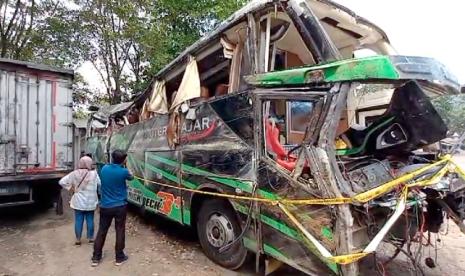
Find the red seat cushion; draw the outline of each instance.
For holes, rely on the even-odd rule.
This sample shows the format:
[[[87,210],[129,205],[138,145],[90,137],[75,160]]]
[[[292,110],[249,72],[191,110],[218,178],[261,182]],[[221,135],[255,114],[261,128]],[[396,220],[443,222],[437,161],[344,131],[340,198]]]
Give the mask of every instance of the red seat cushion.
[[[280,159],[286,157],[287,153],[286,151],[279,141],[279,128],[273,123],[269,119],[265,121],[266,127],[266,135],[267,149],[271,151],[277,155]]]
[[[296,165],[296,161],[289,161],[278,159],[276,160],[279,165],[284,168],[292,172],[294,169]]]
[[[294,170],[296,163],[296,156],[291,155],[289,156],[283,145],[282,146],[279,140],[279,128],[271,120],[267,119],[265,123],[265,135],[266,139],[267,149],[277,155],[277,163],[284,168],[290,171]]]

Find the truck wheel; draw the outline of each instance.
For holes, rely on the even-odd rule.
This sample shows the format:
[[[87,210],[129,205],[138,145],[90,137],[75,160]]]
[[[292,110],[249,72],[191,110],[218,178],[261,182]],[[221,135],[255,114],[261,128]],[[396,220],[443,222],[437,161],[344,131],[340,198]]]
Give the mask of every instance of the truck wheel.
[[[206,255],[214,262],[226,268],[234,270],[240,268],[246,259],[247,254],[247,250],[244,246],[242,240],[238,241],[233,245],[221,253],[219,249],[235,240],[240,234],[242,230],[238,222],[234,211],[225,201],[214,199],[212,200],[208,200],[203,203],[198,213],[197,226],[197,231],[200,243]]]

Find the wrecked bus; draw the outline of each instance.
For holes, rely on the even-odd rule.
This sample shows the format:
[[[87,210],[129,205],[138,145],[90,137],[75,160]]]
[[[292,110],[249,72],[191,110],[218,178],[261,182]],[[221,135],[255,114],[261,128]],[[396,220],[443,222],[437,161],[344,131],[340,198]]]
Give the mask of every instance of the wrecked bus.
[[[161,214],[181,224],[195,228],[204,252],[211,260],[229,269],[239,269],[249,254],[255,253],[258,268],[271,272],[280,261],[308,274],[318,275],[329,274],[358,275],[360,262],[374,255],[382,242],[401,248],[421,239],[424,232],[436,233],[444,220],[444,210],[461,226],[463,184],[456,176],[462,173],[449,156],[422,149],[444,139],[449,131],[430,98],[458,93],[458,82],[441,64],[430,58],[398,56],[390,45],[386,34],[376,26],[344,7],[329,1],[292,0],[284,1],[260,0],[249,3],[211,33],[193,45],[157,74],[149,89],[133,101],[101,109],[90,119],[105,123],[105,128],[89,129],[87,147],[100,165],[107,162],[110,151],[121,149],[128,151],[127,165],[136,177],[129,184],[128,201],[144,210]],[[411,258],[414,268],[421,269],[419,262]]]

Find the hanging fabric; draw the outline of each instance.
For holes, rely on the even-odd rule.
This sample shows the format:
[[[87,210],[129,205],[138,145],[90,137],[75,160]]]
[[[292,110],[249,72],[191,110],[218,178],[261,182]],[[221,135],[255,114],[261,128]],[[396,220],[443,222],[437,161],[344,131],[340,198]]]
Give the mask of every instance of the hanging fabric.
[[[165,80],[160,81],[156,81],[153,86],[152,92],[150,96],[143,105],[141,113],[141,120],[149,118],[154,114],[168,114],[168,104],[166,94],[166,89]]]
[[[175,109],[184,102],[193,99],[201,97],[201,90],[200,79],[197,65],[196,61],[194,57],[190,57],[190,60],[187,66],[180,85],[172,104],[170,108],[170,111]]]

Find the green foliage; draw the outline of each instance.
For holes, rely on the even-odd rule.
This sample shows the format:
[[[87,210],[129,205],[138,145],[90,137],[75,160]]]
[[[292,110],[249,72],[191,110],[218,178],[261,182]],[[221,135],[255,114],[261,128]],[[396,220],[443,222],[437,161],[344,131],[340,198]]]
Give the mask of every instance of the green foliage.
[[[242,0],[201,0],[197,1],[181,0],[160,0],[151,6],[150,19],[151,26],[147,31],[146,35],[142,41],[145,52],[150,54],[147,55],[149,65],[146,69],[146,76],[150,79],[154,74],[165,66],[169,61],[173,59],[187,47],[195,42],[202,36],[208,33],[221,22],[246,3],[248,1]]]
[[[80,75],[76,77],[75,85],[77,89],[75,95],[76,106],[82,106],[101,101],[108,101],[113,104],[129,99],[131,95],[145,90],[156,73],[184,49],[209,32],[219,23],[247,2],[246,0],[134,0],[9,0],[0,2],[0,56],[63,67],[77,68],[85,62],[92,62],[106,91],[90,91]]]
[[[451,134],[456,133],[460,134],[465,132],[465,97],[464,93],[459,95],[451,95],[438,97],[433,100],[433,104],[440,115],[448,126],[449,130]]]

